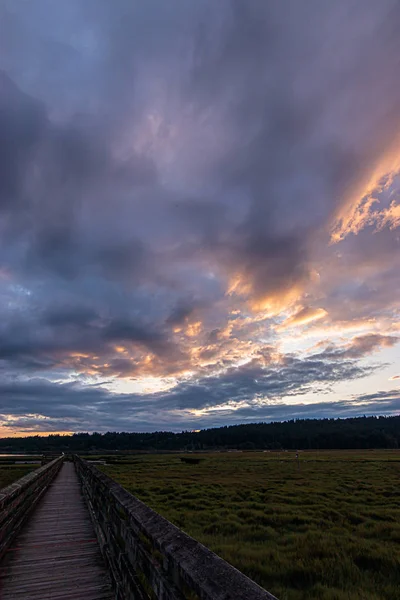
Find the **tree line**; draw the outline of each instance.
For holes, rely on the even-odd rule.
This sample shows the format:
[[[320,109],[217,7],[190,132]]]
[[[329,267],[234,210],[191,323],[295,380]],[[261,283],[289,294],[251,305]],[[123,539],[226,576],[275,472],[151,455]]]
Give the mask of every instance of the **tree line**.
[[[281,422],[244,424],[207,429],[199,431],[184,431],[177,433],[162,431],[147,433],[111,432],[103,433],[76,433],[70,436],[61,435],[33,436],[22,438],[0,438],[0,452],[40,452],[53,451],[76,452],[103,451],[145,451],[152,452],[161,451],[231,449],[256,450],[337,449],[398,448],[400,444],[400,416],[380,417],[369,416],[343,419],[298,419]]]

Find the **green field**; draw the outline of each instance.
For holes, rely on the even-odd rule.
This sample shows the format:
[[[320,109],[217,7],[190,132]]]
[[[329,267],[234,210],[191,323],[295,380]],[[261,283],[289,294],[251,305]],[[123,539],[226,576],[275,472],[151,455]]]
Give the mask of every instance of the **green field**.
[[[137,455],[100,468],[141,500],[189,534],[210,548],[282,600],[300,600],[307,599],[330,600],[400,599],[400,451],[366,451],[301,452],[298,466],[294,453],[220,453],[201,455],[203,459],[198,465],[181,463],[180,455]]]
[[[30,465],[0,465],[0,489],[7,486],[40,466],[40,464]]]

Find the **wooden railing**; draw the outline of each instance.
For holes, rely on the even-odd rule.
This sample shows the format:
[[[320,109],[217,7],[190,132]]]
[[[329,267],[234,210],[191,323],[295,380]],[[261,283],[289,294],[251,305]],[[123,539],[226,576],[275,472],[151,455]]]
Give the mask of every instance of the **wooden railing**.
[[[1,559],[23,523],[61,467],[63,459],[62,455],[51,462],[26,475],[10,485],[0,490],[0,559]]]
[[[43,453],[41,457],[41,464],[42,466],[47,464],[51,462],[57,458],[60,457],[60,453],[49,452],[47,453]],[[64,452],[62,455],[64,456]]]
[[[170,600],[276,600],[273,596],[215,554],[156,513],[95,467],[78,456],[73,457],[88,505],[102,552],[113,577],[117,600],[145,599]]]

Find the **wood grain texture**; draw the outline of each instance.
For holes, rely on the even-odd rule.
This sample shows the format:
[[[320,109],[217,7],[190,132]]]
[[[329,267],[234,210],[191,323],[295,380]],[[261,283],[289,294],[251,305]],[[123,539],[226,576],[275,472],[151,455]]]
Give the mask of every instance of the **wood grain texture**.
[[[114,600],[115,596],[112,590],[110,577],[102,558],[87,508],[84,502],[78,478],[73,463],[65,462],[63,466],[30,518],[8,550],[0,568],[0,600],[20,599],[30,600]]]

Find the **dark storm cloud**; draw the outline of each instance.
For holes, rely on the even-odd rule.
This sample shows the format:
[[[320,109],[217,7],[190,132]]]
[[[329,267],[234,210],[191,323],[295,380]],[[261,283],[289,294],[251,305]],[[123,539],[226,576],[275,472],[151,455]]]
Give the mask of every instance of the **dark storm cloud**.
[[[192,314],[194,310],[194,306],[187,303],[181,303],[176,305],[167,319],[167,323],[174,325],[180,325],[186,321],[188,317]]]
[[[173,355],[174,349],[169,342],[167,335],[161,328],[157,329],[153,325],[126,317],[103,318],[95,311],[88,307],[65,307],[55,310],[51,308],[43,314],[43,320],[24,322],[14,322],[2,327],[0,331],[0,358],[4,360],[15,361],[15,367],[26,368],[26,360],[34,361],[30,364],[39,366],[41,360],[46,359],[43,364],[45,367],[52,356],[56,363],[63,355],[75,352],[96,352],[106,358],[110,350],[109,344],[117,344],[130,343],[135,346],[144,347],[156,354],[163,355],[169,353]]]
[[[226,365],[239,360],[243,341],[250,354],[272,337],[268,322],[234,327],[232,314],[275,303],[277,314],[290,300],[321,315],[320,303],[333,319],[377,316],[393,304],[400,282],[395,258],[398,245],[395,231],[382,227],[370,244],[369,230],[343,242],[344,260],[327,247],[333,216],[349,201],[347,192],[363,179],[397,135],[400,112],[398,2],[351,0],[326,4],[318,0],[273,2],[255,0],[145,1],[72,0],[60,4],[49,0],[22,3],[0,0],[0,311],[0,355],[3,375],[40,372],[51,379],[73,373],[125,377],[144,374],[141,354],[149,355],[145,374],[191,373],[192,380],[182,379],[171,392],[154,396],[156,406],[178,411],[265,396],[278,397],[367,374],[355,361],[381,347],[391,346],[394,336],[366,336],[341,349],[330,347],[306,361],[294,356],[285,357],[285,365],[265,370],[257,363],[226,371]],[[86,389],[71,386],[54,395],[53,410],[71,400],[65,419],[88,410]],[[123,414],[127,409],[127,399],[115,401],[110,393],[88,390]],[[145,423],[149,404],[147,395],[139,422]],[[40,396],[32,391],[30,397],[40,413]],[[205,360],[215,361],[203,378]],[[218,357],[224,343],[230,356]],[[99,424],[111,415],[104,408]],[[312,288],[321,276],[321,289]]]
[[[194,320],[201,317],[210,307],[211,303],[209,299],[203,298],[185,297],[178,300],[172,309],[166,320],[166,325],[173,327],[182,326],[186,324],[191,320]]]
[[[159,331],[152,330],[151,326],[141,326],[128,320],[117,319],[110,322],[105,329],[103,334],[104,339],[116,342],[126,341],[131,342],[138,342],[143,344],[158,351],[167,351],[166,337]]]
[[[0,182],[0,209],[8,207],[16,200],[20,200],[21,190],[20,186],[36,143],[38,142],[46,126],[46,119],[45,112],[41,103],[20,92],[12,81],[4,72],[0,71]]]
[[[31,203],[31,210],[39,210],[44,207],[36,204],[39,199],[30,197],[30,190],[22,189],[34,166],[41,171],[45,171],[47,185],[58,185],[62,191],[63,186],[89,178],[102,172],[106,163],[106,155],[102,148],[98,146],[92,132],[86,132],[78,127],[73,122],[67,127],[52,125],[47,116],[44,103],[21,91],[6,73],[0,71],[0,99],[1,105],[0,138],[3,155],[1,178],[1,197],[11,203],[20,200],[24,193],[26,201]],[[53,203],[62,209],[62,203],[53,198]],[[20,207],[11,205],[9,209],[18,212]],[[55,212],[53,207],[47,200],[47,208]],[[53,214],[56,219],[60,218],[59,214]],[[42,219],[50,215],[41,214]]]
[[[189,98],[196,108],[199,120],[211,107],[230,130],[230,146],[213,166],[214,178],[228,190],[243,189],[248,198],[247,217],[236,227],[221,214],[216,215],[216,201],[184,203],[187,216],[203,226],[204,234],[195,247],[196,254],[202,245],[231,271],[240,270],[257,296],[282,291],[301,284],[308,276],[310,227],[321,226],[340,198],[339,189],[347,186],[356,175],[361,156],[350,156],[344,146],[316,134],[318,126],[323,132],[327,119],[337,116],[329,94],[334,90],[337,96],[347,94],[350,88],[360,95],[372,94],[363,78],[366,64],[365,52],[370,52],[371,41],[360,34],[354,42],[351,28],[343,28],[343,46],[354,52],[350,66],[339,71],[322,43],[329,18],[334,22],[344,15],[343,8],[323,10],[319,3],[309,2],[304,11],[290,1],[286,12],[271,4],[236,0],[222,3],[218,11],[205,2],[202,11],[192,10],[179,1],[167,8],[160,2],[153,2],[151,7],[121,2],[118,11],[103,2],[82,4],[73,2],[74,10],[66,10],[68,26],[81,20],[82,38],[90,37],[96,59],[92,73],[93,92],[98,91],[95,75],[110,80],[128,106],[113,106],[124,120],[131,110],[133,121],[140,121],[143,108],[140,95],[145,93],[148,80],[138,73],[145,55],[160,61],[160,52],[172,42],[179,24],[198,31],[197,37],[178,36],[182,44],[194,45],[193,63],[185,66],[178,58],[176,45],[172,44],[162,63],[148,61],[149,73],[159,77],[162,65],[173,63],[183,79],[175,93],[181,106]],[[67,276],[75,276],[80,263],[94,259],[83,243],[78,226],[70,221],[76,217],[66,204],[77,203],[83,192],[74,188],[53,204],[58,190],[53,191],[51,204],[40,207],[55,214],[36,233],[33,257],[38,253],[38,261]],[[107,172],[109,158],[99,142],[98,125],[83,134],[72,118],[50,148],[55,168],[60,170],[55,186],[73,185],[78,177],[86,179]],[[103,238],[104,248],[94,252],[99,262],[111,271],[133,269],[131,257],[141,253],[123,242],[109,249]],[[390,57],[395,47],[392,29],[397,13],[388,2],[381,11],[376,10],[377,25]],[[138,180],[152,171],[151,163],[136,166],[149,157],[140,157],[127,171],[138,169]],[[8,5],[7,16],[27,27],[27,17]],[[307,90],[318,75],[322,81],[313,97]],[[349,17],[354,19],[361,6],[358,2],[348,6]],[[48,4],[43,3],[33,15],[34,22],[39,20]],[[56,30],[65,45],[67,36],[58,23]],[[181,228],[183,253],[187,247],[185,228]],[[298,25],[307,19],[310,36]],[[142,33],[147,27],[156,34],[150,38]],[[338,124],[349,116],[337,114]],[[380,49],[376,61],[387,57]],[[47,17],[50,25],[56,17],[52,13]],[[108,118],[113,107],[110,103],[107,107]],[[144,91],[136,89],[139,79]]]
[[[70,307],[50,308],[44,315],[44,323],[53,327],[73,326],[80,327],[86,327],[99,318],[99,316],[92,307],[79,306],[75,307],[71,306]]]
[[[242,266],[261,294],[263,287],[274,289],[281,286],[283,277],[296,282],[305,276],[307,269],[307,235],[310,225],[320,225],[341,197],[338,187],[346,187],[357,172],[361,156],[351,153],[329,135],[323,135],[330,118],[337,118],[339,127],[350,117],[345,110],[342,116],[332,101],[331,93],[341,98],[351,92],[370,104],[377,94],[369,86],[367,57],[375,53],[374,64],[385,59],[384,73],[391,72],[397,43],[392,31],[398,15],[394,5],[388,2],[379,11],[369,2],[367,7],[379,33],[379,47],[376,31],[370,39],[353,23],[363,6],[360,2],[350,2],[347,11],[352,26],[342,27],[342,50],[352,52],[347,68],[338,69],[328,50],[339,34],[334,28],[329,33],[329,19],[334,24],[346,15],[346,6],[323,8],[320,3],[310,1],[304,10],[294,2],[288,2],[286,11],[270,3],[234,1],[221,3],[218,9],[204,1],[202,11],[189,8],[185,2],[175,2],[167,7],[161,2],[135,6],[121,0],[118,10],[101,0],[95,3],[72,3],[73,9],[65,10],[70,27],[81,19],[82,38],[91,34],[93,49],[85,54],[81,48],[81,58],[94,53],[92,76],[93,91],[97,92],[95,77],[110,79],[124,101],[131,103],[121,111],[121,118],[126,118],[130,110],[139,122],[142,112],[141,94],[145,96],[147,79],[137,71],[147,53],[149,73],[159,76],[163,68],[172,61],[183,80],[175,92],[180,105],[189,98],[196,108],[199,120],[210,109],[221,115],[223,124],[230,128],[231,145],[214,166],[216,179],[227,187],[244,187],[250,202],[248,215],[237,230],[227,230],[228,238],[220,251],[231,267]],[[88,155],[81,156],[79,143],[65,138],[65,152],[87,176],[93,168],[99,173],[105,166]],[[179,59],[174,41],[177,37],[190,48],[195,38],[192,64],[184,64]],[[175,35],[182,24],[193,31],[198,30],[197,37]],[[40,3],[31,16],[38,22],[49,3]],[[7,13],[11,12],[27,26],[27,16],[9,6]],[[192,204],[187,209],[198,220],[199,206]],[[68,28],[62,36],[62,27],[58,22],[56,33],[68,40]],[[49,25],[57,18],[51,10],[47,17]],[[216,206],[213,200],[208,206],[211,215]],[[170,47],[169,52],[161,59],[161,51]],[[319,78],[314,95],[309,91]],[[280,259],[278,268],[273,267],[276,256]],[[221,216],[218,228],[225,227]],[[200,210],[207,214],[206,202]],[[144,86],[137,91],[137,80]],[[211,225],[216,220],[210,217],[207,222]]]
[[[142,241],[128,233],[124,235],[108,229],[102,217],[102,208],[93,197],[94,192],[100,194],[101,184],[114,185],[113,194],[122,186],[129,184],[130,188],[154,182],[156,176],[152,160],[133,153],[121,162],[115,163],[98,124],[90,125],[90,118],[75,118],[66,125],[54,125],[48,118],[43,104],[20,91],[6,75],[2,73],[0,91],[1,110],[0,117],[0,146],[4,155],[0,172],[0,201],[3,207],[3,263],[28,281],[33,276],[41,278],[61,277],[71,280],[84,276],[100,274],[105,279],[123,279],[129,274],[130,281],[141,279],[146,270],[151,268],[151,252]]]

